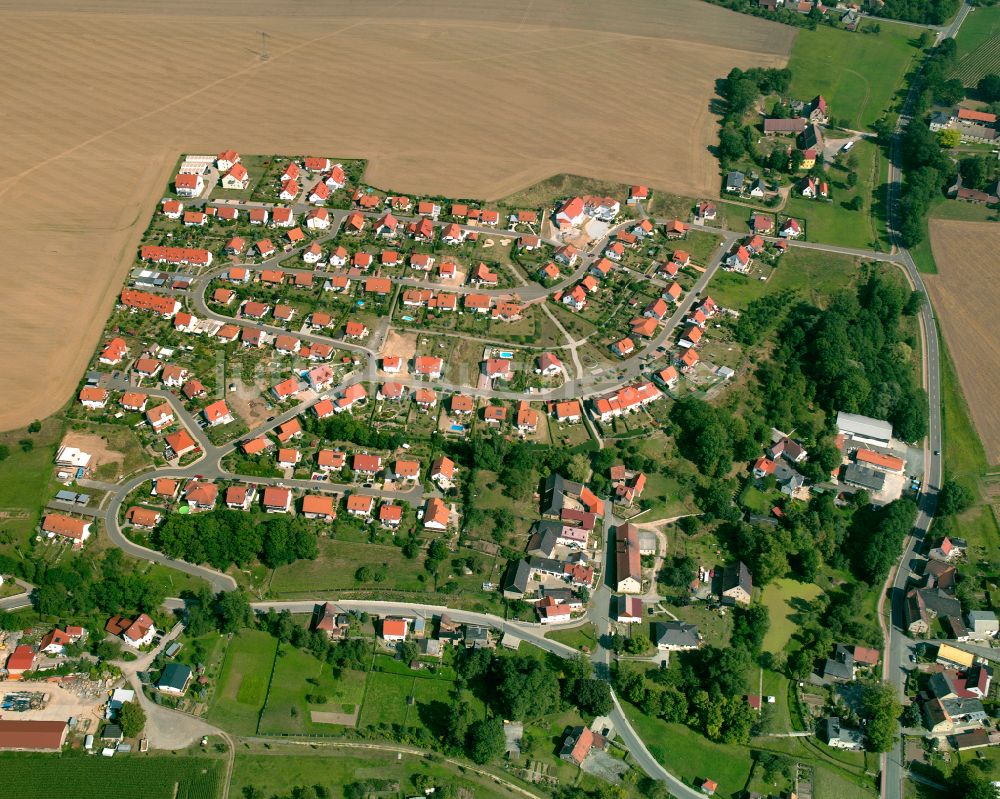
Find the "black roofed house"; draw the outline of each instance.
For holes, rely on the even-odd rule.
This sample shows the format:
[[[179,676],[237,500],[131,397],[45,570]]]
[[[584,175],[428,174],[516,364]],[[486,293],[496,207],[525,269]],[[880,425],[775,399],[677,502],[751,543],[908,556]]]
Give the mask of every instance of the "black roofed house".
[[[726,183],[726,191],[732,193],[741,193],[746,179],[744,173],[737,171],[731,171],[727,174]]]
[[[847,682],[852,681],[855,677],[853,652],[850,646],[842,644],[835,644],[833,657],[825,660],[821,677],[828,682],[836,681]]]
[[[505,598],[514,599],[520,599],[528,592],[528,588],[531,575],[531,569],[527,561],[522,559],[515,563],[511,563],[508,569],[506,579],[503,585],[503,593]]]
[[[752,598],[753,587],[751,574],[745,564],[741,560],[740,562],[726,566],[723,572],[720,595],[723,604],[732,604],[749,605]]]
[[[121,741],[124,737],[123,732],[120,726],[116,724],[107,724],[103,729],[101,735],[101,740],[108,741]]]
[[[466,648],[471,648],[478,649],[491,647],[492,643],[489,634],[489,628],[485,626],[469,624],[465,626],[465,636],[464,641]]]
[[[847,484],[870,491],[878,492],[884,488],[885,480],[885,473],[852,462],[845,468],[843,480]]]
[[[940,111],[934,111],[931,115],[929,123],[929,129],[933,132],[950,127],[954,121],[950,113]]]
[[[162,671],[159,679],[157,683],[157,687],[161,692],[177,696],[183,695],[187,688],[192,678],[192,671],[190,667],[184,664],[174,662],[168,664]]]
[[[936,588],[923,588],[921,589],[912,589],[907,593],[905,605],[905,618],[908,631],[912,633],[922,635],[927,634],[934,619],[946,616],[961,617],[961,603],[952,596]]]
[[[662,651],[674,651],[696,649],[701,645],[701,639],[697,626],[681,621],[670,621],[663,623],[655,623],[654,630],[657,647]]]
[[[558,517],[566,504],[566,497],[580,497],[585,487],[580,483],[568,480],[557,474],[552,474],[545,481],[541,496],[541,512],[543,516]]]
[[[822,150],[824,142],[822,131],[816,122],[807,126],[799,136],[798,141],[799,148],[803,150],[812,149]]]
[[[540,520],[534,524],[534,531],[530,539],[526,550],[528,555],[546,558],[551,558],[556,546],[563,524],[552,520]]]

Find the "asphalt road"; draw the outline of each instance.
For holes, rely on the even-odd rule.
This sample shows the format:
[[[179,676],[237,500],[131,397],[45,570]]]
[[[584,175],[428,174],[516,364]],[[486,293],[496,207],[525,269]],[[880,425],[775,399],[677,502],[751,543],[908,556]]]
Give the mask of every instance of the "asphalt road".
[[[509,621],[494,615],[424,604],[360,600],[342,600],[332,602],[342,612],[363,612],[380,616],[386,615],[430,618],[446,612],[456,622],[486,625],[514,636],[559,657],[575,657],[580,654],[573,648],[544,637],[547,628],[540,625]],[[679,799],[704,799],[704,794],[688,786],[665,770],[650,753],[627,719],[617,697],[612,689],[614,707],[609,716],[622,742],[628,749],[637,764],[647,775],[665,782],[672,793]],[[277,611],[286,610],[292,613],[312,613],[319,601],[290,601],[286,602],[257,602],[250,606],[256,611],[265,612],[270,609]]]
[[[308,481],[252,478],[225,471],[220,460],[237,446],[236,441],[217,446],[211,443],[181,401],[170,391],[144,387],[140,390],[171,403],[177,417],[201,446],[202,456],[187,467],[158,469],[131,478],[110,490],[101,513],[111,541],[129,554],[205,579],[218,592],[236,588],[233,578],[209,568],[172,559],[127,540],[117,522],[120,505],[131,490],[154,477],[190,478],[199,474],[210,480],[238,479],[261,484],[279,483],[322,491],[348,492],[359,487]],[[500,398],[537,400],[597,397],[654,371],[656,349],[672,338],[694,304],[699,301],[732,244],[746,234],[710,228],[706,229],[724,238],[690,292],[682,299],[655,338],[645,344],[638,357],[593,377],[578,377],[555,389],[535,393],[482,389],[435,380],[434,389]],[[541,626],[508,621],[498,617],[429,605],[385,602],[347,601],[336,603],[345,610],[364,610],[377,615],[387,613],[425,615],[447,612],[458,621],[487,624],[562,657],[575,656],[577,651],[545,638]],[[930,453],[941,450],[938,346],[932,308],[927,304],[920,315],[925,337],[926,375],[930,407]],[[448,289],[458,292],[476,291],[497,296],[516,296],[520,302],[544,302],[547,295],[578,282],[601,253],[614,232],[635,222],[628,222],[610,229],[605,237],[580,254],[574,274],[553,287],[521,286],[511,289]],[[621,736],[643,771],[666,782],[675,795],[684,799],[695,799],[702,794],[684,785],[659,765],[630,726],[616,697],[612,718]],[[289,332],[282,328],[217,314],[206,305],[204,294],[211,279],[230,267],[226,264],[194,277],[188,290],[180,292],[197,316],[259,329],[275,335]],[[365,365],[319,397],[335,396],[350,384],[377,380],[376,348],[310,333],[293,333],[304,341],[328,343],[355,354]],[[922,280],[906,250],[888,253],[793,241],[791,246],[893,262],[904,267],[917,290],[923,290]],[[930,525],[935,492],[941,481],[940,456],[929,454],[925,461],[925,488],[920,516],[903,560]],[[603,637],[611,631],[610,608],[614,592],[608,573],[595,590],[588,616]],[[894,624],[886,658],[888,679],[905,680],[906,639]],[[242,438],[259,435],[306,411],[316,399],[286,409]],[[902,772],[898,762],[889,757],[883,782],[896,785],[896,792],[882,790],[888,799],[898,799]],[[900,182],[897,135],[890,166],[889,206],[893,208]],[[254,609],[287,608],[295,612],[311,612],[315,602],[257,603]],[[598,673],[607,678],[612,654],[600,645],[591,656]],[[423,491],[418,487],[403,492],[367,490],[361,492],[419,502]],[[908,569],[900,569],[895,579],[892,606],[895,619]],[[104,377],[101,385],[118,391],[136,389],[129,381]],[[411,278],[393,278],[393,282],[405,286],[442,288],[438,284]],[[489,236],[514,236],[510,231],[462,226]],[[246,264],[250,269],[275,268],[287,252],[261,264]],[[328,240],[335,236],[347,212],[336,211]],[[606,519],[608,535],[618,519]],[[399,382],[417,384],[413,379],[396,377]],[[606,541],[605,565],[611,552]],[[285,272],[314,271],[283,268]],[[312,207],[299,205],[297,213]],[[413,217],[397,216],[403,223]]]
[[[928,397],[928,434],[925,446],[924,475],[918,514],[914,527],[907,539],[889,591],[890,613],[884,658],[883,679],[895,687],[899,696],[903,696],[914,643],[906,634],[904,603],[906,589],[915,550],[930,531],[938,493],[943,481],[940,352],[937,326],[932,305],[925,299],[920,315],[924,361],[924,384]],[[907,93],[890,149],[889,178],[887,189],[889,233],[901,263],[913,287],[927,296],[922,277],[908,251],[900,245],[898,230],[899,199],[903,177],[901,155],[901,142],[916,96],[916,82]],[[881,799],[902,799],[904,792],[903,781],[907,776],[904,742],[901,738],[896,747],[883,756]],[[968,3],[964,3],[951,24],[939,33],[939,39],[954,37],[972,9]]]

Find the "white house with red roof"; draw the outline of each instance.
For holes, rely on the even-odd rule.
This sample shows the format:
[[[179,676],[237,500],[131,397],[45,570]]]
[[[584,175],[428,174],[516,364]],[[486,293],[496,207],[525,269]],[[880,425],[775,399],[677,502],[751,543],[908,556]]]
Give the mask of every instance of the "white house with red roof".
[[[234,417],[223,398],[210,404],[203,409],[203,414],[209,426],[216,426],[230,423],[234,421]]]
[[[230,149],[218,154],[216,158],[216,165],[220,172],[225,172],[229,170],[236,164],[240,163],[241,158],[238,152]]]
[[[802,235],[802,229],[798,222],[795,218],[789,218],[782,223],[779,232],[779,236],[786,239],[790,238],[795,239]]]
[[[559,358],[554,354],[550,352],[544,352],[538,358],[535,373],[545,376],[554,376],[563,372],[563,364]]]
[[[311,230],[327,230],[330,226],[330,216],[327,208],[317,208],[309,211],[306,217],[305,223],[307,228]]]
[[[323,205],[329,198],[331,194],[331,189],[327,184],[322,181],[320,181],[312,188],[308,196],[308,201],[316,205]]]
[[[327,187],[334,191],[338,190],[344,187],[347,181],[345,172],[341,164],[338,163],[332,166],[323,176],[323,181]]]
[[[585,221],[584,202],[581,197],[573,197],[557,206],[554,217],[555,222],[560,229],[564,229],[581,225]]]
[[[248,171],[240,164],[238,163],[233,165],[230,169],[223,174],[220,181],[222,188],[229,190],[244,190],[248,188],[250,179]]]
[[[742,273],[746,273],[749,269],[751,261],[751,257],[747,248],[741,245],[732,253],[725,260],[726,267],[731,271]]]
[[[175,193],[183,197],[196,197],[200,195],[205,187],[205,183],[201,174],[182,173],[175,176],[174,183],[175,189]]]

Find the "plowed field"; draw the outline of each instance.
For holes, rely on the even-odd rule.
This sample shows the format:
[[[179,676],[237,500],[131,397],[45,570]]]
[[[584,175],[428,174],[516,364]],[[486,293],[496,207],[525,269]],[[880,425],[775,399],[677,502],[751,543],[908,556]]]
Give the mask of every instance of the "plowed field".
[[[988,462],[994,464],[1000,461],[1000,386],[1000,327],[997,323],[995,309],[1000,302],[1000,224],[931,219],[930,230],[934,257],[939,274],[924,277],[975,425],[984,446]]]
[[[5,158],[0,162],[0,234],[4,255],[4,310],[0,320],[0,429],[8,429],[57,410],[79,380],[144,229],[180,152],[214,154],[230,147],[246,153],[299,153],[370,159],[368,181],[388,189],[493,199],[561,171],[644,184],[694,196],[717,191],[717,169],[707,147],[714,141],[713,82],[732,68],[785,63],[794,30],[691,0],[639,0],[630,4],[533,0],[482,3],[448,0],[374,2],[225,0],[218,2],[127,0],[42,0],[31,4],[0,2],[5,32],[1,130]],[[267,59],[262,59],[262,31],[267,32]]]

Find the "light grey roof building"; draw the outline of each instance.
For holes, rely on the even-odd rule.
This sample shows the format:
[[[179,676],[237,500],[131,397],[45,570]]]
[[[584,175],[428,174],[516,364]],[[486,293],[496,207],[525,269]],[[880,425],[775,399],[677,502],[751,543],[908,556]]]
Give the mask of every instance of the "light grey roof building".
[[[888,446],[892,437],[892,427],[889,422],[851,413],[839,412],[837,418],[838,431],[853,438],[864,442],[878,444],[882,446]]]
[[[663,623],[656,623],[655,628],[656,643],[659,649],[667,651],[694,649],[700,645],[700,639],[697,626],[681,621],[670,621]]]

